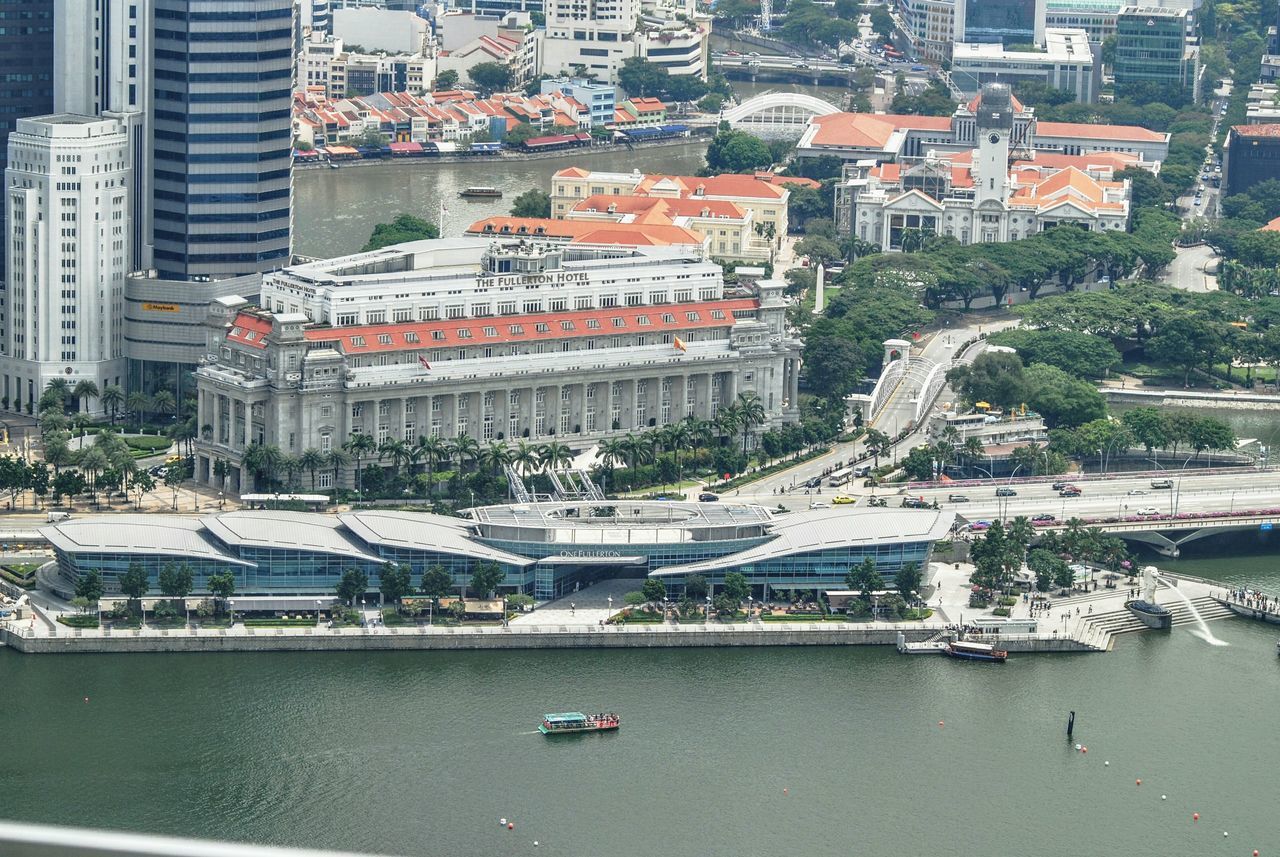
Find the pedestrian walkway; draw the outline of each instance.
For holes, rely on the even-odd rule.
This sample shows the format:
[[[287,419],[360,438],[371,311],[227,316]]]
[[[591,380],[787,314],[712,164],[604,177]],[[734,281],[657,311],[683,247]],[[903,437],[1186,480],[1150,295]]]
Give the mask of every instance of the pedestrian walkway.
[[[644,579],[613,579],[599,582],[539,606],[533,611],[511,620],[511,624],[530,625],[598,625],[623,608],[625,593],[640,590],[644,583]],[[612,608],[609,601],[612,597]]]

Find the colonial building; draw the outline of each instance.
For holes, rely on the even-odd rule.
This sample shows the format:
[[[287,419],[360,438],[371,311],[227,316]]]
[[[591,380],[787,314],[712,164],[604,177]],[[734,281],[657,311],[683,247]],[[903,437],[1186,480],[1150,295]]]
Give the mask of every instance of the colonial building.
[[[376,439],[469,435],[483,442],[556,439],[574,447],[586,447],[605,437],[696,417],[709,419],[743,392],[758,394],[767,414],[766,428],[797,419],[801,343],[787,330],[780,280],[726,288],[720,266],[704,259],[699,248],[574,246],[530,240],[457,239],[417,242],[291,267],[264,278],[261,307],[230,297],[211,304],[207,355],[197,373],[200,425],[209,427],[197,443],[196,479],[212,485],[215,460],[224,459],[232,469],[225,490],[241,489],[240,463],[248,444],[267,444],[294,456],[311,447],[325,453],[358,432]]]
[[[1110,154],[1092,156],[1101,163],[1091,164],[1086,157],[1056,156],[1061,164],[1037,163],[1034,159],[1010,164],[1012,144],[1016,136],[1014,102],[1006,84],[990,84],[984,87],[975,118],[976,149],[949,157],[934,155],[916,163],[868,163],[847,168],[837,194],[837,226],[841,231],[890,250],[902,250],[906,236],[918,231],[955,237],[962,244],[1017,240],[1066,222],[1092,231],[1123,230],[1128,226],[1130,182],[1112,180],[1113,169],[1126,165],[1127,157]]]

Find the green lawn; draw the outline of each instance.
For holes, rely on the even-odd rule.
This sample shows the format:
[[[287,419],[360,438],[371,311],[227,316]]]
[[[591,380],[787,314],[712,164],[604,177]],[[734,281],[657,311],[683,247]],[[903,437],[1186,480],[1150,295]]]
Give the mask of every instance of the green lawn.
[[[89,615],[59,615],[57,621],[60,623],[75,628],[99,628],[99,621],[96,615]]]

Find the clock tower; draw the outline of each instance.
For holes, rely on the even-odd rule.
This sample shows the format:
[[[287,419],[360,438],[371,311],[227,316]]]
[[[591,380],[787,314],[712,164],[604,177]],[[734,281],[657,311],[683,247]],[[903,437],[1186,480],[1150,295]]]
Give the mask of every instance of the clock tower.
[[[989,83],[982,88],[975,121],[978,147],[974,162],[976,201],[979,206],[988,201],[996,201],[1003,205],[1007,192],[1009,169],[1009,155],[1014,116],[1012,94],[1009,85],[998,83]]]

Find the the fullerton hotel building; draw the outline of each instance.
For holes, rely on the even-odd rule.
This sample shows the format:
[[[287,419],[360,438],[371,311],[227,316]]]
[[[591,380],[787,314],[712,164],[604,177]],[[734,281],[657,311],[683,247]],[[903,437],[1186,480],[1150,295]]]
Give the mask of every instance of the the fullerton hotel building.
[[[726,287],[720,266],[705,260],[701,246],[642,247],[559,245],[515,238],[420,241],[291,267],[264,277],[260,307],[235,297],[211,304],[207,354],[197,372],[199,406],[196,477],[214,485],[214,461],[224,459],[231,469],[225,488],[243,491],[239,469],[246,447],[257,442],[296,456],[310,447],[325,453],[357,432],[384,439],[471,435],[482,443],[559,440],[579,450],[602,438],[694,417],[708,419],[746,390],[755,392],[767,410],[766,428],[799,418],[797,394],[801,342],[786,328],[782,281],[763,280]],[[317,487],[331,487],[332,470],[318,475]]]

